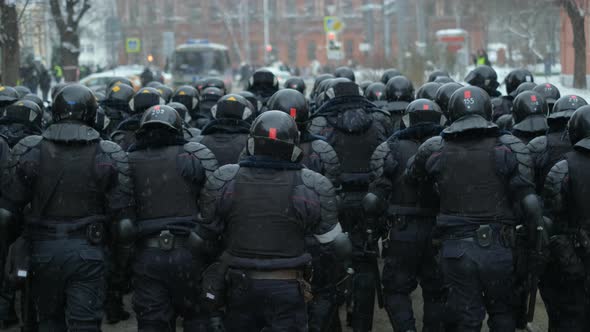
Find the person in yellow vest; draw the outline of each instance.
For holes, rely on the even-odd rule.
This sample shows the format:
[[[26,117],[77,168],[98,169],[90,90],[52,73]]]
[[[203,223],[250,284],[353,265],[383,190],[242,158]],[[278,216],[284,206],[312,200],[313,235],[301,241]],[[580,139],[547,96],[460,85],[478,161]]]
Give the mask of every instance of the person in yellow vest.
[[[63,70],[61,66],[57,64],[53,66],[53,75],[56,82],[56,83],[60,83],[63,77]]]
[[[491,66],[491,63],[488,58],[487,52],[483,49],[478,49],[476,55],[473,55],[473,61],[474,65],[478,66],[483,65]]]

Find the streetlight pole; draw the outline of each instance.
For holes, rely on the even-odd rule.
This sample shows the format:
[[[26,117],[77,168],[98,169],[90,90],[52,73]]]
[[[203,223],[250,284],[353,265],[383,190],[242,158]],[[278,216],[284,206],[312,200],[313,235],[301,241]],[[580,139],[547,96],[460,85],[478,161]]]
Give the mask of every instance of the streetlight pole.
[[[267,47],[270,43],[269,38],[269,17],[268,13],[269,9],[269,5],[268,0],[264,0],[263,3],[263,8],[264,30],[264,55],[265,65],[268,63],[269,59],[269,52],[267,51]]]

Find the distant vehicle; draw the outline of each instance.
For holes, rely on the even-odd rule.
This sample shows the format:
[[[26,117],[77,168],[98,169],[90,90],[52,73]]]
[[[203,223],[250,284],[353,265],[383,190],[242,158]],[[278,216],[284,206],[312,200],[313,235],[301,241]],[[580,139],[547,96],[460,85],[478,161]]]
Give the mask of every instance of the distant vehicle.
[[[226,46],[219,44],[211,43],[206,40],[189,40],[187,43],[177,46],[174,52],[171,63],[173,85],[177,86],[194,83],[198,80],[207,77],[216,77],[222,79],[225,83],[226,87],[231,90],[232,80],[232,68],[228,50]]]
[[[80,84],[82,84],[96,91],[103,91],[108,83],[115,77],[126,77],[133,83],[135,91],[141,87],[141,83],[139,78],[139,74],[136,70],[128,68],[121,68],[117,67],[117,68],[99,73],[92,74],[80,80]]]

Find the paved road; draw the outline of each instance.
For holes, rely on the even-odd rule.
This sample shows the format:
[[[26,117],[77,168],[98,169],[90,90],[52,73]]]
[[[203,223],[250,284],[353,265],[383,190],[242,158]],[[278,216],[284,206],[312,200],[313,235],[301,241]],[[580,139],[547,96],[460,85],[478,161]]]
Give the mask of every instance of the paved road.
[[[547,319],[544,306],[541,300],[539,298],[537,302],[536,315],[537,316],[533,324],[532,332],[540,332],[547,331]],[[135,319],[133,318],[128,321],[114,325],[108,325],[104,324],[103,328],[103,332],[131,332],[137,331]],[[384,310],[377,309],[375,319],[374,332],[391,332],[392,329],[387,316]],[[420,322],[422,317],[422,308],[421,293],[419,289],[413,294],[415,315],[417,316],[417,321]],[[19,332],[19,328],[14,328],[7,331],[11,332]],[[127,307],[130,308],[129,302],[130,298],[126,298]],[[482,331],[489,331],[485,323]],[[341,311],[341,318],[345,318],[345,313]],[[352,332],[352,329],[343,329],[347,332]],[[422,327],[419,323],[418,330],[420,331]],[[176,330],[180,331],[183,329],[179,328]]]

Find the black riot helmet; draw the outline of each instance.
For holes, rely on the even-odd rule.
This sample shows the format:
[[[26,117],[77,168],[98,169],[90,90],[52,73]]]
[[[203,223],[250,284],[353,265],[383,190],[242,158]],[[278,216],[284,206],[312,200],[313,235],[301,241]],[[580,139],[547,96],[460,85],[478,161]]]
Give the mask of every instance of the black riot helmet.
[[[435,95],[435,99],[434,100],[439,106],[446,117],[449,118],[449,113],[448,108],[450,99],[454,92],[464,87],[460,84],[455,82],[450,82],[444,84],[440,86]]]
[[[130,86],[126,84],[122,83],[114,84],[107,90],[106,96],[103,102],[103,105],[122,111],[129,112],[129,102],[133,97],[135,93],[134,89]]]
[[[364,93],[366,94],[366,89],[367,89],[369,85],[373,84],[373,82],[368,80],[366,80],[359,83],[359,86]]]
[[[247,148],[249,155],[260,155],[272,157],[272,158],[281,160],[298,161],[301,152],[297,146],[299,142],[299,132],[294,119],[289,115],[280,111],[267,111],[258,116],[251,125]]]
[[[105,98],[106,97],[105,93],[101,91],[95,91],[97,90],[93,91],[94,94],[97,99],[97,100],[99,103],[103,101]]]
[[[341,67],[336,68],[334,75],[336,78],[341,77],[347,78],[348,79],[353,82],[355,82],[355,76],[354,72],[351,68],[343,66]]]
[[[60,90],[53,103],[52,112],[54,122],[59,122],[65,120],[74,120],[83,122],[91,126],[94,125],[98,104],[95,96],[91,90],[87,87],[79,84],[69,84]]]
[[[392,68],[391,68],[384,71],[380,79],[381,82],[386,85],[389,81],[391,79],[398,76],[401,76],[402,74],[399,70]]]
[[[159,91],[154,88],[146,87],[147,88],[142,88],[137,91],[129,103],[132,113],[136,114],[140,114],[149,108],[156,105],[161,105],[166,104],[161,96]]]
[[[325,95],[325,100],[331,99],[339,97],[354,96],[362,96],[363,94],[359,86],[354,82],[352,82],[346,78],[337,78],[330,80],[324,93]]]
[[[200,100],[199,99],[199,93],[197,89],[189,85],[185,85],[178,87],[172,96],[171,101],[183,104],[188,111],[192,113],[197,112],[199,107]],[[185,117],[181,116],[183,119]]]
[[[538,85],[532,82],[524,82],[520,84],[515,91],[515,96],[517,96],[521,93],[525,91],[531,91]]]
[[[513,103],[512,114],[514,121],[514,129],[535,132],[547,129],[547,123],[545,118],[548,110],[547,105],[542,95],[533,91],[524,91],[517,95]]]
[[[260,101],[258,100],[254,94],[248,91],[243,90],[241,91],[236,93],[236,94],[241,96],[248,100],[252,105],[254,114],[258,114],[259,111],[262,106]]]
[[[369,85],[365,90],[365,95],[369,101],[381,101],[386,100],[386,87],[384,84],[380,82],[376,82]]]
[[[203,78],[200,79],[197,79],[197,80],[193,82],[193,86],[196,88],[200,95],[205,86],[205,79]]]
[[[177,111],[173,108],[167,105],[155,105],[146,110],[141,119],[140,124],[139,133],[143,133],[156,128],[164,128],[169,129],[175,132],[181,133],[183,128],[183,123],[181,118]]]
[[[572,145],[576,144],[580,141],[584,139],[588,139],[590,136],[590,105],[584,105],[576,110],[572,115],[568,123],[568,131],[570,140]]]
[[[63,83],[58,83],[52,87],[51,92],[51,96],[52,100],[55,100],[55,98],[60,91],[66,86],[70,84],[71,83],[61,82]]]
[[[170,107],[171,107],[175,110],[176,110],[182,120],[186,122],[187,116],[188,113],[189,115],[189,112],[185,105],[179,102],[171,102],[166,105]]]
[[[227,89],[223,80],[215,77],[208,77],[210,78],[205,78],[203,82],[203,88],[201,89],[205,89],[209,87],[215,87],[221,90],[222,90],[224,95],[228,93]]]
[[[553,107],[555,103],[561,96],[560,92],[558,88],[552,84],[548,83],[542,83],[544,84],[539,84],[534,87],[533,91],[540,93],[544,97],[548,107],[550,114],[552,111]]]
[[[506,86],[506,90],[509,95],[516,98],[516,90],[521,83],[528,82],[534,82],[534,78],[531,72],[525,69],[517,69],[510,72],[505,78],[504,82]]]
[[[250,102],[243,97],[239,95],[235,94],[224,95],[211,109],[212,116],[216,119],[232,119],[237,120],[250,121],[254,113],[253,107]]]
[[[248,82],[247,90],[252,92],[261,91],[273,91],[269,96],[273,93],[279,90],[279,85],[278,80],[274,74],[270,71],[266,69],[259,69],[254,72],[250,78]]]
[[[407,77],[399,75],[393,78],[388,81],[386,85],[386,97],[387,101],[392,102],[399,101],[412,102],[414,99],[414,88],[412,83]]]
[[[492,106],[490,97],[483,89],[473,86],[468,86],[459,89],[454,92],[449,100],[448,109],[450,119],[453,123],[464,116],[475,115],[480,116],[489,121],[492,119]]]
[[[159,91],[161,96],[165,103],[168,103],[171,99],[174,93],[174,90],[171,88],[165,85],[162,85],[155,89]]]
[[[285,89],[277,92],[269,99],[267,106],[269,110],[278,110],[287,113],[293,118],[294,118],[300,130],[305,129],[306,126],[309,119],[309,109],[304,95],[298,91],[290,89]]]
[[[441,76],[434,80],[434,82],[442,84],[450,83],[455,82],[451,77],[447,77]]]
[[[34,93],[27,87],[22,85],[19,85],[14,87],[14,88],[17,92],[20,99],[21,98],[26,95],[32,93]]]
[[[8,86],[0,86],[0,107],[6,106],[16,101],[20,98],[19,94],[16,89]]]
[[[107,91],[114,86],[122,84],[132,87],[133,87],[133,83],[128,78],[124,77],[112,77],[107,84],[106,89]]]
[[[428,78],[428,82],[434,82],[439,78],[445,77],[446,78],[450,78],[450,76],[448,72],[443,70],[436,70],[431,73],[430,73]]]
[[[440,124],[443,117],[442,111],[438,105],[434,102],[428,99],[417,99],[408,105],[405,111],[404,120],[408,120],[406,125],[409,127],[415,126],[422,123],[429,123]]]
[[[294,89],[300,92],[300,93],[305,94],[306,86],[304,80],[300,77],[291,77],[285,81],[284,86],[285,89]]]
[[[33,102],[37,104],[42,111],[45,109],[45,106],[43,101],[41,97],[40,97],[36,94],[31,94],[33,93],[29,94],[28,94],[21,98],[21,100],[28,100]]]
[[[212,102],[217,102],[224,94],[223,90],[220,89],[216,87],[208,87],[204,89],[203,88],[201,95],[201,101]]]
[[[434,82],[428,82],[424,84],[416,91],[416,99],[422,99],[420,98],[428,99],[434,101],[436,96],[436,93],[438,90],[442,85],[442,84]]]
[[[335,77],[331,74],[323,74],[318,76],[317,76],[314,82],[314,84],[311,91],[310,96],[312,99],[318,94],[317,90],[318,90],[320,83],[328,79],[334,78]]]
[[[42,126],[42,110],[35,102],[28,100],[23,99],[16,102],[6,107],[1,117],[12,121],[24,124],[32,125],[40,131]]]
[[[581,97],[576,95],[566,95],[559,98],[555,103],[552,110],[548,117],[549,119],[570,118],[573,113],[579,108],[583,106],[587,105],[587,101]]]
[[[155,81],[151,81],[144,87],[148,87],[156,89],[163,85],[164,84],[158,81],[154,80]]]
[[[491,67],[486,65],[480,65],[471,71],[465,78],[465,82],[471,85],[479,87],[485,90],[490,95],[495,92],[499,85],[497,78],[497,74],[495,70]]]

